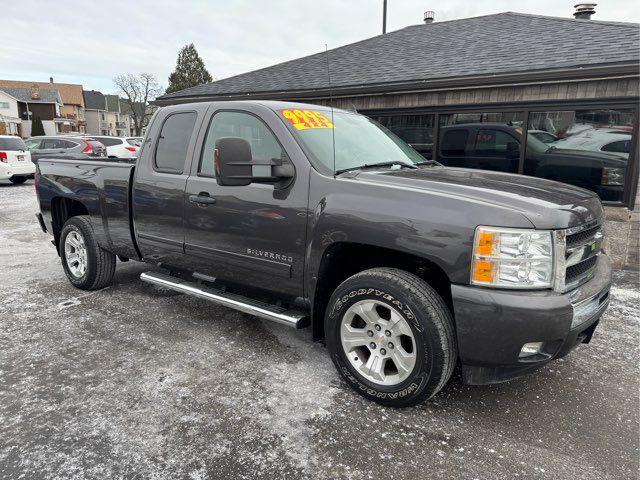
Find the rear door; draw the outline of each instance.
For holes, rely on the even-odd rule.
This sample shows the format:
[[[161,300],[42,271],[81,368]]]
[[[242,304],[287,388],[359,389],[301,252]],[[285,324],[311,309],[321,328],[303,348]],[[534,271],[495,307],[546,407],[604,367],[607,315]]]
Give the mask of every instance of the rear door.
[[[169,107],[159,111],[150,127],[136,168],[132,196],[135,231],[138,245],[145,260],[153,263],[179,267],[183,267],[184,259],[184,193],[193,154],[197,130],[208,107],[206,104],[187,107]]]

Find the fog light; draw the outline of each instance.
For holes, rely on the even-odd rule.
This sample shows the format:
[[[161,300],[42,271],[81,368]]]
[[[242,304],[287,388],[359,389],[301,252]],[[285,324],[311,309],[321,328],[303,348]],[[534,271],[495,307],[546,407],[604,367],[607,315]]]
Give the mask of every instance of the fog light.
[[[519,358],[524,358],[536,355],[541,353],[543,346],[543,342],[533,342],[524,344],[519,354]]]

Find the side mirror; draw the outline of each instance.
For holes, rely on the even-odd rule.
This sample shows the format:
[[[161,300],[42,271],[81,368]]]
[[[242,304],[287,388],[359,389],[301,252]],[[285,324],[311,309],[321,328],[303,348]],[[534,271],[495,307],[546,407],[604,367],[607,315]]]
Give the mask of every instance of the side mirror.
[[[214,156],[214,170],[218,185],[226,186],[244,186],[254,183],[269,183],[274,184],[276,189],[286,188],[291,184],[295,175],[295,169],[284,153],[282,158],[276,158],[265,161],[259,160],[253,161],[250,144],[244,139],[235,137],[219,138],[215,143]],[[259,167],[254,173],[253,167]]]
[[[218,185],[226,186],[244,186],[249,185],[252,181],[252,157],[250,144],[242,138],[230,137],[218,139],[215,144],[214,155],[214,169]]]

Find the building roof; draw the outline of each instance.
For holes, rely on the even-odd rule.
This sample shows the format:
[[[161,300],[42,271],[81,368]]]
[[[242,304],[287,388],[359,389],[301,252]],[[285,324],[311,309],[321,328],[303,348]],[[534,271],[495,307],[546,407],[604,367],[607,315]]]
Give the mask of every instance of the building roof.
[[[104,96],[106,100],[107,109],[109,112],[113,112],[120,113],[119,99],[119,95],[104,95]]]
[[[60,105],[63,105],[59,92],[55,89],[38,88],[38,98],[33,98],[33,89],[31,88],[17,87],[19,88],[0,87],[1,90],[21,102],[30,103],[56,103]]]
[[[550,73],[567,76],[569,69],[575,79],[577,70],[593,72],[606,65],[610,72],[612,65],[622,66],[637,74],[640,51],[640,31],[637,24],[552,17],[507,12],[493,15],[416,25],[331,50],[282,63],[269,67],[161,96],[155,101],[161,104],[205,98],[238,98],[252,95],[273,98],[279,93],[328,92],[327,59],[331,78],[331,88],[334,93],[356,93],[388,86],[398,90],[431,87],[441,81],[452,87],[452,79],[458,79],[464,85],[479,83],[481,78],[490,81],[517,75],[518,79],[536,72],[547,79]]]
[[[92,90],[90,91],[84,90],[83,93],[85,109],[92,110],[102,110],[106,111],[106,101],[105,97],[101,92]]]
[[[82,85],[62,83],[20,81],[10,80],[0,80],[0,88],[5,87],[19,87],[30,88],[34,85],[37,85],[41,88],[54,89],[58,90],[63,103],[66,105],[73,105],[84,106],[83,96],[82,93],[83,89]]]

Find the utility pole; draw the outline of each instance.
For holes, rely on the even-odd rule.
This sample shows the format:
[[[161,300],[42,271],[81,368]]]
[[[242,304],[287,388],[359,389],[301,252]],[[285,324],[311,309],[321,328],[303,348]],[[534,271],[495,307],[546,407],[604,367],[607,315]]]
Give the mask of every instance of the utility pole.
[[[382,34],[384,34],[386,33],[386,29],[387,9],[387,0],[383,0],[383,17],[382,30]]]

